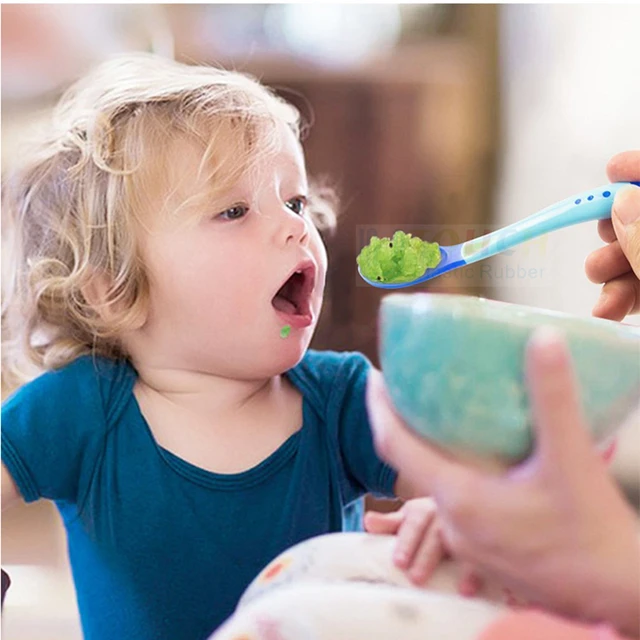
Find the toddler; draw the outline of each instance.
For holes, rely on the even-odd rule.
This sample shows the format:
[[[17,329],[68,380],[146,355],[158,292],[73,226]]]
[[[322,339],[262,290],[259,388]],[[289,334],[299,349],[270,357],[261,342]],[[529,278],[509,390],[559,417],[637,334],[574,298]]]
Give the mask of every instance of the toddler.
[[[56,109],[51,129],[3,181],[5,249],[8,253],[3,310],[3,375],[5,388],[21,387],[2,405],[2,508],[21,498],[28,502],[43,498],[54,501],[64,522],[84,634],[87,639],[196,640],[208,637],[232,612],[243,590],[268,562],[289,547],[317,535],[343,530],[343,507],[369,492],[410,497],[412,489],[376,456],[365,408],[365,390],[370,364],[361,354],[308,351],[322,304],[328,258],[318,230],[334,227],[335,215],[330,192],[309,185],[299,139],[300,127],[298,111],[254,80],[238,73],[185,65],[143,54],[113,58],[69,90]],[[432,509],[416,504],[417,518],[397,525],[398,552],[414,581],[423,580],[439,553]]]

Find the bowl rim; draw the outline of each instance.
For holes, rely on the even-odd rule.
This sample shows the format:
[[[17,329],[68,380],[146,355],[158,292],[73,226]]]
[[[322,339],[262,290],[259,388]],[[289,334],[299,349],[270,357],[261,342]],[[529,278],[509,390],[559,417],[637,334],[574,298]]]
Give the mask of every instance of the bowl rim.
[[[466,315],[504,325],[515,325],[532,329],[545,324],[540,321],[547,317],[556,329],[563,330],[552,320],[556,320],[563,324],[571,324],[571,332],[590,335],[597,334],[601,338],[612,338],[637,343],[640,349],[640,327],[601,318],[579,316],[565,312],[492,299],[479,296],[451,293],[429,292],[407,293],[394,293],[383,296],[380,305],[380,312],[391,306],[407,306],[408,301],[413,313],[418,315],[435,308],[443,309],[451,314],[454,320]],[[509,312],[505,316],[504,309]]]

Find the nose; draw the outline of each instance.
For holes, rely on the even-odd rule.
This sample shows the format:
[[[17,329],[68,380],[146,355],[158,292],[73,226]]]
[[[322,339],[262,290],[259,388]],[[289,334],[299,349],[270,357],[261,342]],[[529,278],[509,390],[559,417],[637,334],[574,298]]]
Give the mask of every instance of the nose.
[[[279,216],[278,233],[279,242],[285,245],[294,243],[301,244],[307,244],[309,237],[308,219],[303,216],[292,211],[283,205],[283,213]]]

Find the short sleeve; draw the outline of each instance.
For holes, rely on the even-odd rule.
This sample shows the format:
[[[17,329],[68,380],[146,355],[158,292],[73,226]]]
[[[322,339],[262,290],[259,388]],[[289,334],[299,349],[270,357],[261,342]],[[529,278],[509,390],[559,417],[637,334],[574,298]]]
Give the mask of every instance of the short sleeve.
[[[345,497],[347,503],[369,492],[388,497],[394,497],[393,489],[398,473],[379,458],[374,447],[373,438],[366,407],[366,387],[368,374],[372,366],[368,359],[363,355],[358,353],[343,354],[343,361],[337,371],[329,401],[329,406],[337,410],[336,415],[339,447],[349,486],[352,495]]]
[[[94,359],[83,357],[60,369],[46,373],[17,390],[2,406],[2,459],[25,501],[31,502],[41,498],[79,503],[83,487],[88,487],[106,435],[106,422]]]

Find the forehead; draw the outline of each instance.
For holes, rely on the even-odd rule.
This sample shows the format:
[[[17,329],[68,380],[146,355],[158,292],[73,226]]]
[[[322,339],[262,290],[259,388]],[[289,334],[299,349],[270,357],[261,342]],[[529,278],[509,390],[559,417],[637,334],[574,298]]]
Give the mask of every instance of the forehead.
[[[307,180],[304,154],[300,143],[294,133],[284,125],[278,125],[276,133],[273,137],[270,144],[263,150],[258,150],[241,178],[250,182],[256,186],[263,180],[270,180],[274,175],[280,180],[288,180],[303,181],[305,185]]]
[[[197,214],[199,206],[219,200],[239,185],[257,188],[261,182],[276,175],[280,180],[296,181],[305,189],[307,180],[303,150],[295,134],[284,122],[252,123],[251,127],[240,121],[230,119],[186,133],[180,133],[165,140],[165,144],[150,157],[145,176],[150,197],[154,201],[149,208],[154,218],[161,212],[162,218],[173,217],[183,218],[191,212]]]

